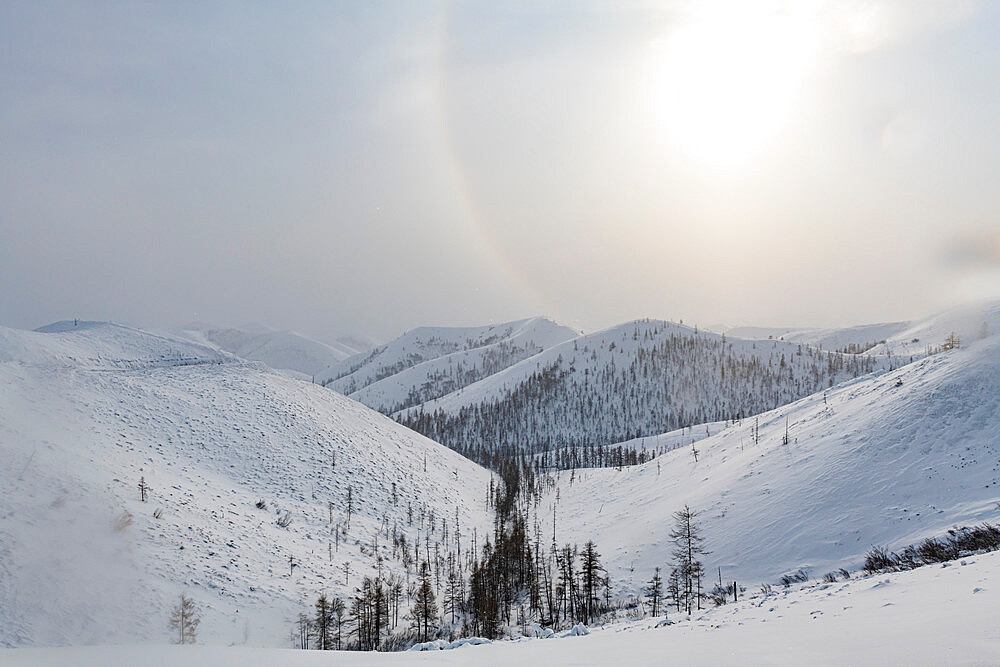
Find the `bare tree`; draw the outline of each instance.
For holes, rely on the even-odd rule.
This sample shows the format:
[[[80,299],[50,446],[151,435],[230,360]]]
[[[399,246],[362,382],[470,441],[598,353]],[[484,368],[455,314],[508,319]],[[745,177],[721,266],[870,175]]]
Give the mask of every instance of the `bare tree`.
[[[645,590],[646,596],[650,603],[652,610],[652,616],[657,617],[663,592],[663,585],[662,578],[660,574],[660,568],[656,567],[653,576]]]
[[[675,567],[680,578],[680,597],[689,615],[692,610],[692,605],[696,600],[700,609],[701,583],[703,568],[697,556],[709,553],[702,547],[703,538],[700,533],[700,528],[693,522],[698,514],[685,505],[682,509],[672,514],[676,525],[669,535],[674,545],[673,555]]]
[[[169,628],[178,632],[174,643],[181,644],[194,644],[196,640],[196,629],[200,622],[193,600],[182,593],[179,602],[173,609],[169,623]]]
[[[322,650],[333,650],[333,641],[332,632],[334,621],[332,610],[325,593],[319,597],[315,606],[316,613],[314,623],[315,632],[317,643],[317,649]]]

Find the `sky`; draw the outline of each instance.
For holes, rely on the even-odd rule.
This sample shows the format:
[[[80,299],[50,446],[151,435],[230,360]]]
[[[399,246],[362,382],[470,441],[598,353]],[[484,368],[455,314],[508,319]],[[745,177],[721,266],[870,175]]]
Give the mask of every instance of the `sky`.
[[[642,316],[713,325],[836,326],[916,317],[959,301],[1000,297],[1000,3],[895,1],[841,2],[344,2],[240,3],[0,2],[0,325],[29,328],[73,316],[166,328],[196,321],[233,325],[254,321],[323,338],[353,333],[386,340],[419,325],[476,325],[543,314],[580,329],[597,329]]]

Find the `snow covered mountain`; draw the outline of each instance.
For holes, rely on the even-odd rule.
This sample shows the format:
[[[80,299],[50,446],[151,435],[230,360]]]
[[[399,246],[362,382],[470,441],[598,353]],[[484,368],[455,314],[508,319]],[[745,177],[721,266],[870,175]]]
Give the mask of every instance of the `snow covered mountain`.
[[[391,413],[453,392],[557,344],[575,337],[578,332],[543,318],[538,317],[503,324],[469,328],[447,327],[421,327],[367,353],[356,355],[330,367],[320,375],[325,385],[384,413]]]
[[[862,325],[840,328],[794,328],[745,326],[735,327],[723,327],[713,330],[731,337],[749,339],[776,339],[808,345],[826,350],[862,353],[870,349],[912,326],[912,321]]]
[[[890,354],[902,357],[923,356],[942,347],[953,332],[960,340],[973,341],[997,332],[990,330],[990,323],[996,321],[1000,310],[1000,302],[984,301],[963,304],[926,317],[910,321],[875,324],[833,329],[764,327],[714,327],[713,330],[731,337],[754,339],[776,339],[809,345],[823,349],[876,354]]]
[[[310,378],[331,365],[368,349],[362,341],[354,338],[340,339],[330,344],[320,342],[291,331],[275,331],[259,325],[250,325],[240,328],[221,328],[203,324],[188,326],[177,333],[198,342],[229,352],[245,359],[262,362],[273,368],[292,371],[302,374],[303,378]]]
[[[292,620],[322,593],[346,596],[378,568],[406,582],[409,545],[421,545],[442,558],[459,547],[470,553],[471,535],[488,533],[491,518],[484,499],[492,474],[451,451],[338,394],[203,345],[108,323],[64,322],[32,332],[0,328],[0,544],[0,646],[163,641],[169,607],[183,590],[203,609],[200,636],[207,643],[285,646]],[[146,503],[140,499],[139,482],[148,487]]]
[[[789,341],[736,339],[668,322],[642,319],[566,341],[457,391],[397,413],[400,422],[479,461],[488,455],[534,454],[564,448],[591,449],[568,464],[593,466],[592,457],[604,458],[604,451],[593,451],[629,439],[709,422],[743,417],[771,409],[863,374],[894,368],[904,362],[894,357],[826,352]]]
[[[755,586],[759,581],[774,582],[779,574],[805,568],[813,578],[840,567],[856,570],[873,544],[895,549],[958,526],[1000,519],[1000,335],[994,334],[956,349],[924,358],[887,373],[859,378],[719,430],[719,424],[709,429],[712,435],[686,442],[673,433],[664,436],[663,449],[675,448],[646,464],[632,467],[562,471],[537,507],[536,520],[549,534],[555,520],[558,544],[597,539],[618,587],[637,592],[656,566],[665,567],[669,559],[668,533],[673,524],[671,515],[685,504],[702,513],[700,518],[710,555],[703,560],[712,576],[720,566],[724,578]],[[987,326],[1000,331],[996,311]]]
[[[917,357],[935,353],[952,345],[965,345],[1000,332],[1000,302],[992,301],[963,304],[912,322],[907,328],[891,336],[885,342],[871,349],[872,354],[890,354],[902,356],[906,355]]]
[[[32,332],[0,328],[0,515],[0,646],[163,641],[170,604],[185,590],[201,608],[200,642],[214,644],[283,647],[298,613],[308,611],[319,593],[355,597],[363,578],[377,573],[413,581],[415,552],[435,565],[452,558],[467,564],[495,527],[487,491],[496,480],[488,471],[348,398],[206,345],[107,323],[63,322]],[[619,444],[658,454],[644,465],[545,473],[524,508],[544,557],[550,546],[596,541],[616,600],[638,594],[656,566],[667,567],[672,513],[687,504],[697,511],[708,549],[705,568],[752,588],[803,567],[815,578],[839,567],[856,569],[872,544],[897,548],[959,525],[1000,520],[1000,310],[989,307],[974,314],[932,318],[924,325],[925,337],[960,329],[964,317],[975,332],[956,348],[917,358],[824,353],[789,341],[743,341],[660,322],[638,322],[571,339],[440,399],[466,417],[460,398],[505,397],[510,387],[536,387],[526,404],[506,403],[512,429],[519,415],[550,415],[549,395],[562,400],[584,390],[599,407],[571,403],[608,435],[635,396],[663,391],[681,415],[697,419],[696,409],[748,407],[744,414]],[[859,602],[827,600],[821,589],[787,601],[766,597],[704,617],[714,627],[741,619],[771,621],[770,608],[792,618],[796,599],[837,617],[846,605],[861,605],[868,587],[853,585]],[[556,403],[552,425],[572,428],[571,414]],[[754,414],[752,401],[781,400],[777,408]]]

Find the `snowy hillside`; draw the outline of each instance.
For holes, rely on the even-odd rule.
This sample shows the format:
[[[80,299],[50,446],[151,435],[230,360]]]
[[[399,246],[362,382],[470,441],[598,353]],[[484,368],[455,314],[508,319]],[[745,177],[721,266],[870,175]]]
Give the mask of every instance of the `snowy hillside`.
[[[912,322],[891,322],[840,328],[801,328],[757,327],[747,326],[723,328],[717,331],[731,337],[749,339],[777,339],[807,345],[825,350],[856,352],[867,351],[879,343],[897,335],[911,326]]]
[[[262,362],[273,368],[294,371],[310,378],[333,364],[364,351],[363,343],[351,339],[346,343],[339,340],[332,344],[323,343],[290,331],[273,331],[259,325],[242,328],[220,328],[207,325],[194,325],[177,332],[181,335],[234,354],[245,359]]]
[[[623,447],[640,451],[649,451],[661,454],[682,447],[689,446],[736,424],[736,422],[724,421],[699,424],[656,435],[640,437],[617,444]]]
[[[110,323],[70,320],[51,324],[31,332],[0,327],[0,362],[39,365],[71,365],[83,368],[135,368],[223,362],[232,360],[232,356],[212,348],[187,341],[151,334],[129,327]]]
[[[401,544],[418,544],[443,557],[460,544],[466,554],[473,531],[488,532],[491,518],[484,504],[491,473],[365,407],[333,392],[200,345],[111,324],[67,322],[30,332],[0,327],[0,505],[0,646],[166,641],[168,609],[185,590],[203,610],[200,640],[210,643],[287,646],[291,621],[323,592],[344,597],[377,569],[376,546],[385,573],[407,578]],[[147,503],[140,500],[140,479],[149,487]]]
[[[710,554],[704,561],[712,576],[720,566],[724,577],[752,585],[804,567],[814,578],[839,567],[858,568],[865,552],[875,544],[898,548],[926,536],[938,536],[953,526],[1000,519],[1000,336],[994,335],[963,348],[927,357],[889,373],[860,378],[713,433],[690,446],[673,450],[641,466],[562,472],[537,507],[537,520],[550,531],[555,513],[558,544],[596,539],[610,561],[610,573],[620,589],[637,590],[657,566],[665,567],[669,559],[668,533],[672,525],[671,514],[686,504],[699,511]],[[787,422],[789,442],[783,445]]]
[[[873,354],[911,355],[916,357],[939,351],[946,346],[949,336],[955,334],[958,345],[965,345],[1000,332],[1000,302],[988,301],[961,305],[913,322],[904,330],[888,338],[885,343],[872,349]]]
[[[837,354],[785,341],[755,341],[730,338],[668,322],[642,319],[567,341],[469,386],[397,414],[402,423],[475,459],[483,450],[534,453],[568,447],[606,447],[617,442],[702,423],[737,418],[770,409],[858,376],[899,366],[902,361],[893,357]]]
[[[575,331],[543,318],[537,318],[477,328],[421,327],[367,353],[355,356],[332,367],[322,374],[324,384],[331,388],[380,411],[390,413],[439,397],[468,385],[577,335]]]

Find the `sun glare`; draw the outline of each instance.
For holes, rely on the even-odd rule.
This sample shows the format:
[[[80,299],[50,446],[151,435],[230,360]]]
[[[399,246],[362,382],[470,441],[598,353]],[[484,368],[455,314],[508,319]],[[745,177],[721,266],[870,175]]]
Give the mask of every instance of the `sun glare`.
[[[690,21],[671,32],[656,48],[658,64],[658,110],[671,143],[699,161],[710,165],[727,166],[741,164],[758,155],[773,141],[785,125],[796,101],[801,82],[813,58],[816,44],[808,22],[787,13],[752,11],[736,3],[723,8],[693,16]]]

